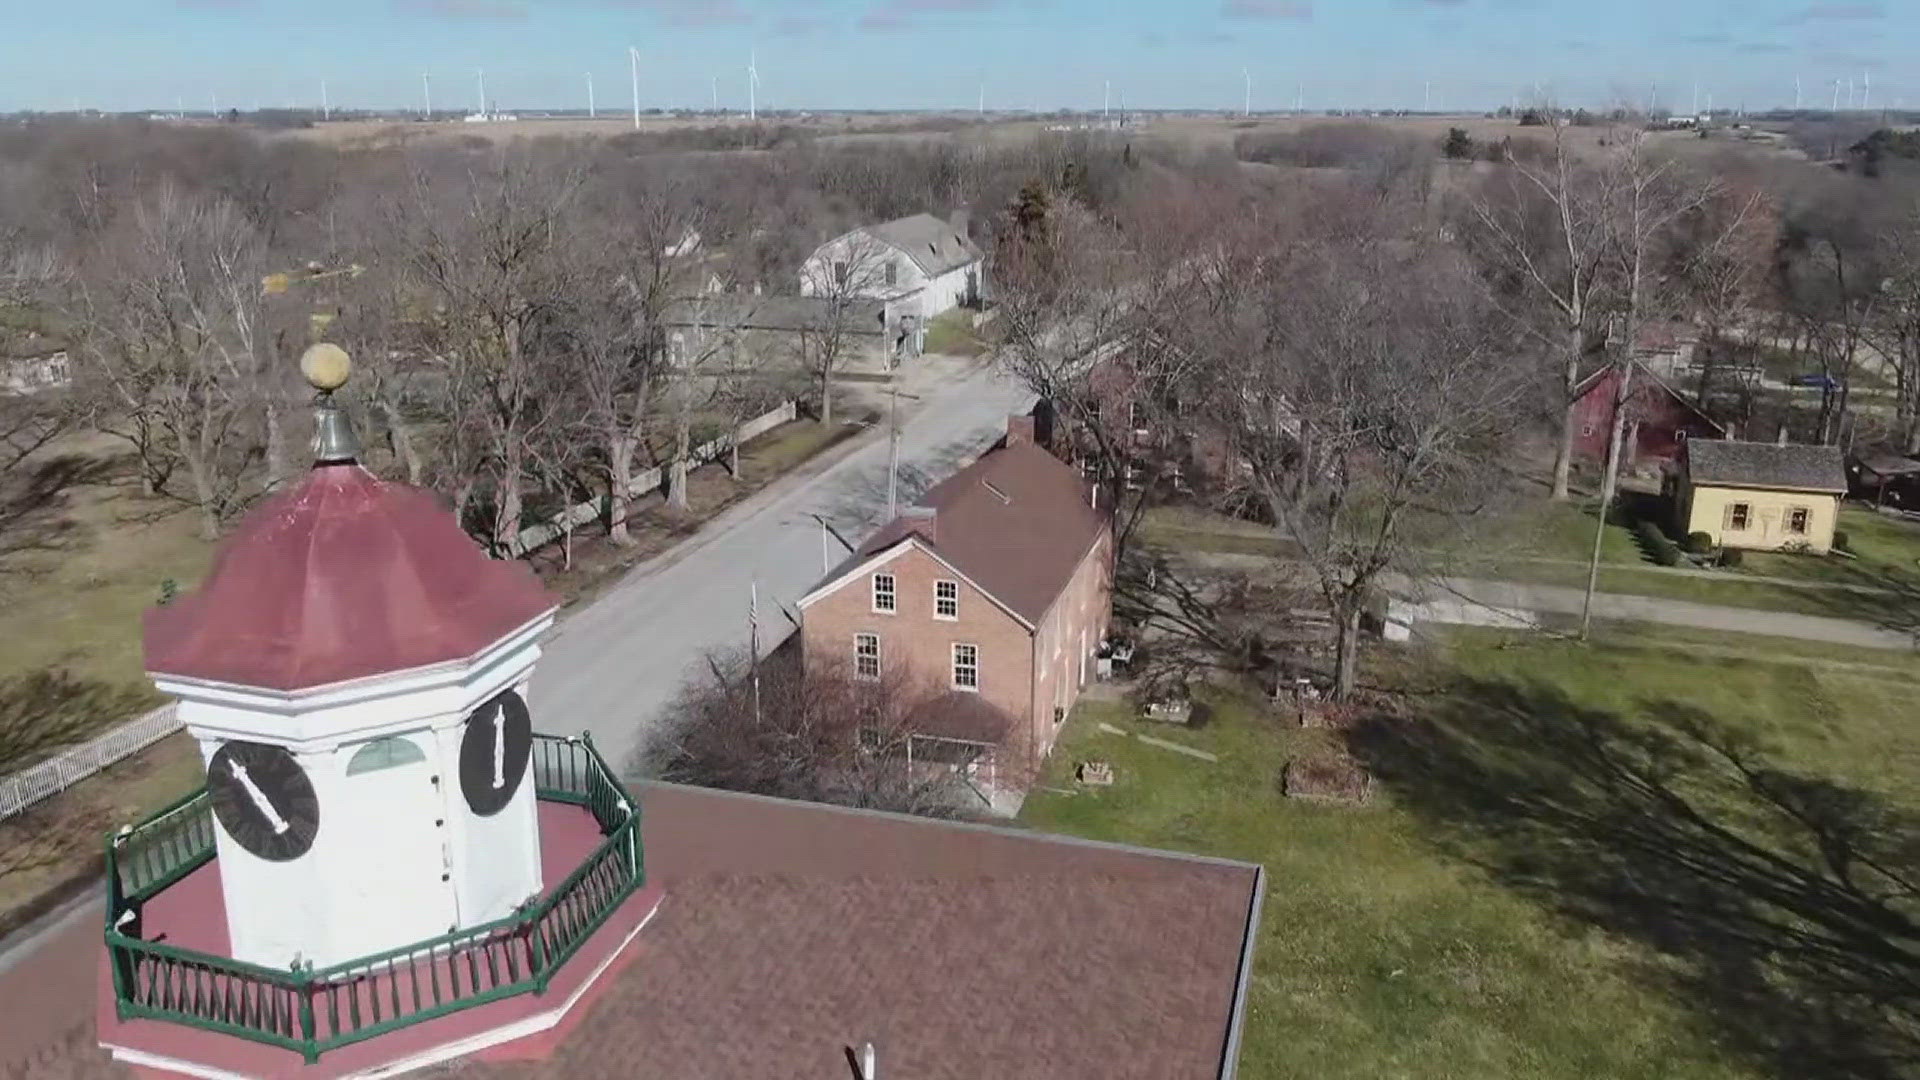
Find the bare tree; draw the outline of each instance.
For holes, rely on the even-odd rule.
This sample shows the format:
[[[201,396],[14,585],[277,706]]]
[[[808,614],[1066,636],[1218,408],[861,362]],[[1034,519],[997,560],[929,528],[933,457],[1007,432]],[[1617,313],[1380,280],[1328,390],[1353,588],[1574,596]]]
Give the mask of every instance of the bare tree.
[[[1883,275],[1882,293],[1863,335],[1877,358],[1890,369],[1896,386],[1896,437],[1902,453],[1920,453],[1920,202],[1894,215],[1881,235]]]
[[[939,817],[953,817],[981,800],[967,789],[964,771],[911,763],[910,750],[917,740],[915,719],[926,719],[918,707],[926,698],[912,682],[894,671],[870,681],[806,669],[792,650],[754,664],[744,650],[713,652],[685,684],[671,714],[677,719],[641,768],[672,781],[782,797]]]
[[[1189,349],[1201,362],[1190,382],[1201,407],[1196,423],[1213,425],[1248,469],[1247,484],[1294,557],[1306,567],[1337,628],[1332,695],[1343,699],[1356,688],[1360,621],[1366,604],[1392,573],[1418,575],[1427,572],[1425,549],[1485,506],[1494,491],[1512,411],[1525,392],[1508,347],[1496,339],[1480,291],[1464,264],[1445,249],[1400,239],[1351,234],[1292,234],[1247,238],[1247,253],[1233,261],[1239,281],[1210,323],[1195,322]]]
[[[1612,196],[1607,219],[1608,257],[1617,286],[1617,313],[1621,329],[1610,361],[1619,373],[1615,386],[1606,462],[1581,617],[1580,636],[1584,641],[1589,631],[1608,511],[1616,495],[1625,429],[1634,387],[1635,353],[1642,324],[1655,305],[1646,293],[1658,268],[1666,261],[1667,248],[1676,238],[1674,225],[1712,200],[1718,188],[1714,181],[1695,181],[1682,175],[1671,160],[1657,159],[1648,153],[1643,133],[1631,133],[1614,145],[1610,171],[1617,181],[1608,187]],[[1746,210],[1725,224],[1729,232],[1740,229]],[[1710,251],[1722,246],[1723,238],[1717,238],[1704,249]]]
[[[863,303],[889,294],[896,271],[894,250],[864,230],[855,230],[833,241],[802,266],[801,294],[819,299],[822,308],[817,319],[811,320],[797,337],[797,359],[800,366],[819,387],[821,424],[832,424],[831,381],[851,349],[859,331],[856,325]]]
[[[1467,235],[1493,277],[1494,293],[1508,302],[1516,327],[1543,346],[1561,398],[1550,486],[1553,499],[1568,498],[1576,419],[1574,411],[1581,370],[1603,318],[1611,285],[1605,270],[1610,236],[1607,226],[1613,177],[1604,169],[1577,156],[1562,125],[1554,125],[1551,145],[1543,160],[1512,157],[1501,167],[1500,179],[1471,203],[1470,214],[1475,227]]]
[[[391,229],[405,256],[407,291],[431,305],[433,314],[423,321],[423,338],[443,383],[451,430],[445,442],[456,451],[444,474],[458,509],[465,512],[484,478],[489,499],[487,536],[496,550],[512,550],[520,532],[526,482],[540,453],[541,440],[563,437],[558,391],[566,336],[557,320],[577,269],[566,260],[565,233],[581,226],[572,215],[583,180],[578,161],[538,159],[517,148],[502,152],[485,169],[469,173],[463,182],[416,171],[405,200],[397,206]]]
[[[266,367],[260,288],[265,255],[255,233],[229,203],[189,198],[165,187],[107,231],[85,260],[79,282],[77,319],[83,375],[98,393],[98,425],[134,445],[150,489],[161,493],[177,467],[186,474],[208,540],[250,496],[246,475],[261,453],[259,373]]]
[[[677,294],[698,293],[697,266],[685,238],[701,235],[702,216],[674,185],[661,183],[636,190],[627,186],[610,193],[603,211],[613,223],[606,240],[581,234],[578,238],[591,248],[582,254],[586,270],[568,309],[572,390],[579,398],[578,425],[596,445],[604,466],[608,502],[607,533],[614,544],[629,544],[634,472],[641,452],[660,417],[669,368],[663,319]],[[675,476],[669,494],[684,500],[682,477]]]

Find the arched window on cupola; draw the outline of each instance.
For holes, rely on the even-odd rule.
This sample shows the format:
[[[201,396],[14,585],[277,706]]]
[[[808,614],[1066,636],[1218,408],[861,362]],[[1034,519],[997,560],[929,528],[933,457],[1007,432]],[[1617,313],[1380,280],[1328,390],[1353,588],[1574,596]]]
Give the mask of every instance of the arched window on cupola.
[[[426,755],[412,740],[398,736],[377,739],[363,745],[354,754],[348,764],[346,772],[349,776],[408,765],[426,761]]]

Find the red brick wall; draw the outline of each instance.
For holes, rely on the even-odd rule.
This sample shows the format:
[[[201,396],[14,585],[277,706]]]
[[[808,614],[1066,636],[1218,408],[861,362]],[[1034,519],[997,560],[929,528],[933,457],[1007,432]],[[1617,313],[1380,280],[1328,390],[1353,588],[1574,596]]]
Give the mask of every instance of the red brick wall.
[[[804,663],[852,666],[855,633],[870,632],[879,635],[883,669],[904,672],[913,683],[942,693],[951,686],[952,644],[969,643],[979,647],[981,696],[1016,718],[1031,714],[1031,637],[1018,621],[916,546],[878,566],[871,566],[807,607],[801,619]],[[872,611],[870,582],[875,572],[895,575],[897,611],[890,615]],[[959,612],[956,621],[934,618],[934,581],[959,580]]]
[[[1081,689],[1081,649],[1086,651],[1085,678],[1090,681],[1095,673],[1092,655],[1106,629],[1111,611],[1112,548],[1110,535],[1102,534],[1033,634],[1015,618],[917,547],[878,565],[871,565],[804,609],[801,634],[805,664],[852,670],[855,633],[878,634],[883,668],[933,692],[945,692],[951,685],[951,648],[956,641],[979,646],[981,695],[1024,725],[999,754],[1004,776],[1016,783],[1050,749],[1056,735],[1055,706],[1071,708]],[[934,618],[934,581],[959,580],[959,615],[954,621]],[[877,572],[895,575],[897,611],[890,615],[872,611],[872,575]]]

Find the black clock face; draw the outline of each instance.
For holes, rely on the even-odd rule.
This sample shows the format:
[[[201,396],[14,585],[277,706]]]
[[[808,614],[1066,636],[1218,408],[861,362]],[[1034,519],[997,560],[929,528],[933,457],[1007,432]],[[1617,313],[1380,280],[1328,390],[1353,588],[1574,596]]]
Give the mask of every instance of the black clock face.
[[[319,806],[311,781],[291,753],[282,747],[237,740],[225,742],[214,754],[208,768],[208,785],[214,815],[228,835],[248,852],[268,861],[291,861],[310,849],[318,830]]]
[[[529,713],[523,699],[514,690],[506,690],[477,708],[467,719],[460,752],[460,776],[463,794],[473,813],[484,817],[495,814],[510,802],[527,769],[531,748],[531,729]]]

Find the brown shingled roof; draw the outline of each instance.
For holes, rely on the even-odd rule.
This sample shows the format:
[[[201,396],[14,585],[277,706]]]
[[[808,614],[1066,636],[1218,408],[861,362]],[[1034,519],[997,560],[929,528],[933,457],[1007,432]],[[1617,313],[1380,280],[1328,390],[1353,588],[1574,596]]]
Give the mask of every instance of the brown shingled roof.
[[[1037,445],[1023,442],[997,449],[929,490],[918,502],[935,511],[930,540],[923,531],[921,541],[986,592],[1029,623],[1037,623],[1063,589],[1107,522],[1105,514],[1092,508],[1088,486],[1077,471]],[[905,514],[876,532],[849,561],[828,575],[831,581],[867,558],[893,547],[919,530]]]
[[[1834,446],[1790,445],[1724,440],[1694,439],[1686,444],[1688,476],[1693,482],[1714,485],[1843,493],[1848,489],[1841,451]]]
[[[653,783],[641,789],[646,866],[666,899],[630,947],[636,951],[544,1062],[453,1062],[435,1074],[491,1080],[792,1077],[801,1080],[846,1080],[844,1048],[873,1040],[883,1075],[915,1078],[1044,1077],[1050,1080],[1208,1080],[1221,1076],[1232,1046],[1262,876],[1251,864]],[[10,1025],[0,1025],[0,1074],[80,1080],[132,1077],[93,1044],[93,1004],[102,924],[95,904],[65,922],[16,967],[0,972],[0,999],[18,1004]]]

